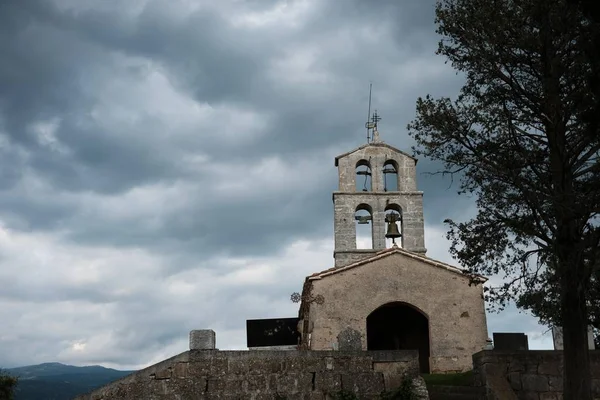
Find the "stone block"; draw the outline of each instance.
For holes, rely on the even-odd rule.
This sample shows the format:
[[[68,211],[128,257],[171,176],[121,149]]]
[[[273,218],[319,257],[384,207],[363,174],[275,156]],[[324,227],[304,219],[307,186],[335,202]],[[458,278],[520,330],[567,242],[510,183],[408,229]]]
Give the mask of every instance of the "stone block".
[[[540,374],[549,375],[559,376],[561,375],[560,366],[560,361],[557,359],[553,360],[544,360],[539,363],[537,372]]]
[[[342,381],[342,389],[362,394],[380,394],[385,389],[383,375],[384,374],[372,372],[370,373],[363,373],[345,374],[341,375]]]
[[[276,376],[276,391],[282,393],[286,393],[292,394],[300,392],[311,391],[312,389],[312,373],[285,373],[287,374]]]
[[[176,398],[172,395],[176,393],[179,398],[184,399],[196,399],[201,397],[206,388],[206,380],[203,378],[196,378],[192,379],[172,379],[168,381],[160,381],[165,383],[166,395],[165,397],[159,397],[165,399]],[[144,397],[138,397],[141,398],[155,398],[153,395],[149,395]]]
[[[508,372],[524,372],[526,369],[525,365],[522,361],[518,359],[515,359],[510,361],[508,368]]]
[[[246,400],[249,398],[243,394],[231,394],[224,392],[218,392],[216,393],[205,393],[204,395],[200,396],[197,395],[189,398],[194,400],[198,399],[207,400]],[[167,399],[179,400],[179,397],[170,397]],[[188,399],[187,397],[182,399]]]
[[[539,399],[542,400],[559,400],[557,393],[551,392],[547,392],[543,393],[540,393],[539,395]],[[562,400],[562,395],[561,398]]]
[[[196,362],[192,362],[188,363],[188,372],[189,376],[222,376],[228,374],[228,360],[223,358],[215,358]]]
[[[172,372],[171,368],[166,368],[156,371],[154,374],[154,379],[158,380],[169,379],[171,378],[171,374]]]
[[[261,373],[256,369],[252,369],[250,364],[254,364],[258,361],[259,363],[263,361],[262,359],[257,360],[245,359],[241,359],[235,358],[237,359],[229,359],[227,363],[228,365],[228,373],[239,375],[242,374],[248,374],[252,372],[252,371],[256,371],[256,373]]]
[[[340,351],[362,351],[362,341],[360,332],[348,327],[339,333],[337,338]]]
[[[221,392],[225,390],[225,378],[208,378],[207,381],[207,391],[210,392]]]
[[[286,400],[306,400],[310,398],[310,392],[300,392],[296,393],[292,393],[288,394],[286,393],[282,395],[282,398]],[[276,397],[272,397],[272,399],[279,399]]]
[[[290,357],[282,360],[282,371],[293,372],[301,371],[306,372],[318,372],[327,370],[326,364],[323,358],[319,357]]]
[[[267,376],[267,386],[269,391],[273,392],[277,392],[277,374],[271,374]]]
[[[512,372],[507,375],[507,378],[510,385],[514,390],[518,391],[522,389],[521,380],[521,374],[517,372]]]
[[[522,390],[526,392],[546,392],[550,390],[548,379],[546,376],[534,374],[523,374],[521,377]]]
[[[369,372],[373,371],[373,361],[371,357],[370,357],[357,354],[352,356],[344,356],[334,357],[333,364],[333,370],[352,372]]]
[[[272,393],[267,392],[263,393],[256,393],[252,394],[249,398],[252,400],[274,400],[272,399],[276,398],[276,393]]]
[[[313,356],[309,357],[303,357],[302,362],[302,368],[304,372],[319,372],[327,370],[324,359],[323,357],[318,357]]]
[[[247,374],[251,375],[258,374],[262,374],[279,373],[284,371],[283,359],[279,357],[262,357],[258,358],[255,357],[251,358],[243,358],[229,359],[228,368],[229,373],[236,374]]]
[[[209,393],[223,392],[229,394],[239,395],[245,392],[244,387],[244,381],[243,377],[235,376],[228,376],[230,377],[209,378],[207,387]]]
[[[225,391],[229,394],[237,394],[245,392],[245,380],[243,376],[230,376],[225,379]]]
[[[405,376],[414,376],[418,375],[418,364],[415,362],[373,362],[373,370],[376,372],[380,372],[383,374],[385,387],[386,390],[392,390],[400,387]]]
[[[191,330],[190,333],[190,350],[215,350],[216,346],[216,333],[212,330]]]
[[[266,375],[246,375],[247,386],[247,390],[250,392],[260,391],[264,392],[264,391],[268,390],[268,380]]]
[[[563,392],[563,385],[564,381],[562,376],[548,376],[548,382],[550,390],[551,391]]]
[[[334,358],[332,357],[326,357],[324,358],[325,370],[333,370],[334,368]]]
[[[293,357],[287,357],[280,359],[281,365],[283,371],[296,372],[304,369],[304,368],[307,363],[307,358],[305,357],[291,356]]]
[[[189,350],[187,353],[188,356],[186,361],[192,362],[205,361],[215,359],[228,359],[236,356],[231,353],[237,353],[237,351],[218,351],[216,348],[214,351],[198,350]]]
[[[172,373],[172,377],[177,378],[187,378],[188,376],[188,363],[186,362],[179,362],[181,363],[176,363],[173,367]]]
[[[150,382],[146,385],[144,396],[146,396],[151,393],[156,395],[163,396],[168,395],[169,391],[173,389],[175,385],[169,385],[170,380],[157,380]]]
[[[330,394],[341,390],[341,375],[337,372],[329,372],[325,371],[323,372],[319,372],[315,374],[315,390]]]

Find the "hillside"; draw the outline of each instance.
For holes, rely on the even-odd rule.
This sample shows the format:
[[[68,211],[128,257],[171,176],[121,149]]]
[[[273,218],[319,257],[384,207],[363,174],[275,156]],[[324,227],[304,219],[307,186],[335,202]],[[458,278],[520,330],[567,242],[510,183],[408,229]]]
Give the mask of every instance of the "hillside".
[[[127,375],[134,371],[122,371],[96,366],[77,367],[58,363],[43,363],[45,364],[34,365],[3,370],[9,374],[20,378],[16,391],[15,400],[70,400],[76,396],[90,391],[105,384]]]

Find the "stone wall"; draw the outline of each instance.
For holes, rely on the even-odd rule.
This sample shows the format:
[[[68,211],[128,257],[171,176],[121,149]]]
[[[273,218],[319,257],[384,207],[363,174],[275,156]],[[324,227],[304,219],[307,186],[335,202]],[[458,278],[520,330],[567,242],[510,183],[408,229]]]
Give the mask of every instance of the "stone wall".
[[[358,352],[322,351],[239,351],[191,350],[132,374],[75,400],[119,400],[232,399],[331,399],[342,390],[355,392],[360,399],[378,399],[382,391],[397,388],[405,375],[416,377],[418,365],[417,351]]]
[[[563,356],[562,351],[543,351],[518,351],[514,352],[498,351],[482,351],[473,355],[474,377],[476,385],[486,387],[488,400],[505,400],[516,399],[539,400],[562,400],[563,380]],[[590,355],[593,380],[592,386],[594,398],[600,398],[600,351],[590,351]]]

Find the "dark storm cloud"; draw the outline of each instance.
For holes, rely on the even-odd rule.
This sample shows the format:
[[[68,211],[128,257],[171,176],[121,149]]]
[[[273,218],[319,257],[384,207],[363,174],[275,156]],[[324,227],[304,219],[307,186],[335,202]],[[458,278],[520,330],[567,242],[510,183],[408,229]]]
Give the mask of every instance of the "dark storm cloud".
[[[358,45],[355,53],[337,58],[334,46],[316,60],[315,68],[325,70],[337,79],[301,91],[269,79],[265,74],[269,62],[304,42],[316,47],[321,39],[344,29],[352,30],[356,27],[375,31],[383,26],[402,26],[405,33],[410,32],[429,17],[430,6],[402,8],[396,2],[382,2],[376,7],[366,1],[329,3],[323,10],[314,11],[303,32],[286,32],[281,38],[266,29],[254,35],[232,29],[228,21],[214,10],[196,11],[181,20],[165,19],[166,3],[149,2],[135,18],[122,14],[119,9],[62,11],[48,2],[5,3],[3,46],[9,60],[9,70],[3,77],[2,105],[6,132],[16,146],[22,146],[30,153],[28,167],[57,190],[117,193],[148,182],[172,179],[179,173],[175,151],[167,146],[157,149],[152,143],[130,135],[132,130],[143,130],[160,124],[149,115],[135,126],[110,135],[101,123],[86,118],[94,103],[93,95],[84,88],[91,80],[110,79],[111,51],[152,58],[164,66],[175,84],[202,103],[241,103],[275,116],[262,138],[242,148],[227,148],[227,157],[256,159],[268,154],[300,153],[337,143],[346,143],[349,137],[360,132],[366,101],[366,78],[379,75],[403,55],[395,46],[396,37],[389,38],[378,47]],[[253,200],[233,212],[235,205],[225,201],[211,212],[170,219],[162,231],[137,234],[133,225],[129,234],[119,235],[112,224],[90,227],[73,213],[71,235],[85,241],[97,238],[111,244],[132,244],[165,234],[178,239],[191,236],[208,246],[225,242],[235,221],[239,221],[240,251],[266,251],[277,232],[285,231],[287,237],[310,235],[329,226],[330,204],[318,200],[324,184],[303,195]],[[59,205],[37,205],[34,201],[24,200],[19,207],[9,202],[11,212],[29,216],[29,226],[53,228],[52,215],[62,222],[66,218]],[[62,119],[56,135],[68,151],[64,154],[50,152],[36,141],[28,127],[34,121],[55,117]],[[412,112],[401,104],[412,104],[414,96],[403,93],[403,102],[393,108],[401,111],[385,117],[389,141]],[[201,147],[208,152],[220,150],[219,145],[204,142]],[[281,213],[273,212],[283,203],[298,211]],[[375,103],[386,91],[376,86]],[[211,179],[198,170],[197,181]],[[305,210],[310,210],[313,219],[303,218]],[[134,69],[127,72],[132,75],[140,73]],[[77,204],[71,204],[70,209],[77,211]]]
[[[36,119],[77,111],[82,105],[83,98],[80,89],[81,67],[99,61],[99,54],[94,47],[82,42],[79,38],[48,23],[45,17],[53,11],[46,2],[24,1],[5,1],[0,6],[0,45],[3,61],[0,67],[0,109],[3,115],[2,123],[5,131],[15,142],[34,146],[34,139],[25,127]]]
[[[162,64],[178,87],[193,94],[197,101],[211,103],[241,103],[275,116],[274,123],[267,128],[263,138],[244,148],[230,149],[231,156],[258,157],[262,154],[301,151],[336,143],[359,130],[363,120],[347,116],[363,115],[366,101],[366,82],[375,64],[386,66],[401,61],[393,39],[377,47],[356,48],[356,53],[338,59],[334,48],[320,56],[313,68],[326,70],[338,79],[297,93],[264,75],[269,63],[300,42],[316,45],[323,38],[353,27],[403,26],[409,33],[415,26],[408,24],[429,19],[431,5],[402,7],[396,2],[385,2],[375,7],[365,1],[338,3],[330,3],[324,10],[315,12],[302,35],[287,33],[280,37],[267,30],[252,34],[232,28],[228,21],[214,10],[203,10],[191,13],[181,20],[165,18],[166,3],[149,1],[136,18],[120,13],[118,8],[107,10],[60,11],[46,2],[36,3],[30,1],[23,7],[13,5],[3,14],[13,22],[4,37],[18,37],[5,43],[11,59],[11,70],[19,72],[20,80],[12,76],[2,80],[10,83],[3,92],[8,133],[18,142],[28,139],[28,145],[40,150],[25,127],[35,118],[59,116],[63,119],[58,136],[72,154],[60,157],[41,151],[35,152],[32,166],[50,178],[55,186],[71,190],[119,191],[146,180],[167,177],[176,166],[169,162],[169,149],[162,148],[163,153],[152,151],[144,141],[127,140],[125,135],[103,135],[103,127],[91,122],[84,127],[77,123],[83,117],[93,101],[82,87],[89,76],[103,72],[99,65],[112,62],[108,52],[115,51],[152,58]],[[411,107],[403,107],[399,115],[405,122],[412,113]],[[153,125],[152,117],[135,128],[142,129],[144,124]],[[416,97],[404,92],[408,105]],[[208,152],[216,149],[209,143],[203,143]],[[333,24],[331,15],[340,15],[338,23]],[[355,82],[349,88],[345,83],[349,81]],[[365,85],[356,85],[362,79]]]
[[[7,366],[47,361],[138,367],[185,350],[188,329],[216,328],[220,348],[244,347],[244,319],[295,315],[297,309],[288,296],[301,288],[304,276],[332,265],[333,209],[330,193],[338,187],[334,157],[364,143],[369,81],[373,81],[373,107],[383,116],[380,131],[384,141],[408,152],[413,144],[404,127],[415,116],[415,99],[426,94],[454,96],[462,81],[435,53],[438,39],[434,32],[433,1],[206,1],[142,0],[94,2],[75,0],[11,0],[0,4],[0,281],[11,283],[0,288],[0,320],[9,321],[9,334],[0,337],[0,360]],[[437,238],[443,218],[459,216],[471,203],[458,198],[446,180],[424,174],[438,168],[426,160],[418,161],[418,187],[425,192],[425,221],[437,235],[426,245],[442,255]]]

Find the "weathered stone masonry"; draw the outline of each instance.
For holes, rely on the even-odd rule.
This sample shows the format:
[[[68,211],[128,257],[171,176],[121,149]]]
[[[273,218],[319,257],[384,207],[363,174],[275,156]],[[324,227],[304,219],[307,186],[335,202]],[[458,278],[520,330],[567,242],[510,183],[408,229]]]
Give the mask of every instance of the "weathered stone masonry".
[[[486,387],[488,400],[563,400],[563,351],[540,350],[530,351],[482,351],[473,355],[473,365],[475,385]],[[593,380],[592,387],[594,399],[600,399],[600,351],[590,351],[590,360]]]
[[[385,213],[387,205],[397,205],[402,211],[402,247],[413,252],[424,254],[426,250],[424,245],[423,192],[417,191],[416,180],[416,159],[409,155],[387,144],[381,142],[364,145],[352,151],[336,157],[335,164],[338,168],[339,188],[333,193],[335,245],[334,257],[336,268],[370,256],[378,251],[386,248],[385,237]],[[373,250],[356,250],[356,230],[354,216],[358,205],[369,206],[372,214]],[[356,165],[362,162],[368,163],[372,176],[371,191],[365,192],[356,190]],[[397,191],[384,191],[384,165],[389,162],[393,163],[397,172]]]
[[[309,276],[305,283],[303,297],[308,298],[320,295],[324,298],[323,304],[307,301],[303,302],[299,314],[301,321],[302,345],[309,350],[332,350],[341,332],[350,328],[360,333],[362,350],[367,350],[367,316],[383,304],[401,302],[409,304],[428,318],[430,349],[430,372],[462,372],[472,368],[472,355],[485,347],[487,336],[487,328],[482,285],[468,285],[469,278],[459,269],[405,250],[392,248],[380,252],[378,256],[340,268],[334,268]]]
[[[405,375],[415,377],[418,369],[417,352],[412,351],[358,352],[351,353],[336,351],[315,352],[311,351],[243,351],[191,350],[120,379],[76,400],[148,400],[241,399],[275,399],[279,397],[287,399],[328,399],[343,390],[353,391],[362,399],[378,399],[382,391],[397,388]]]

